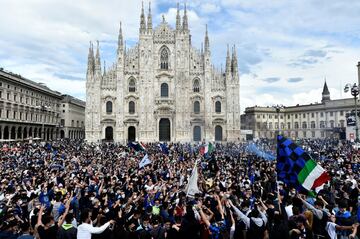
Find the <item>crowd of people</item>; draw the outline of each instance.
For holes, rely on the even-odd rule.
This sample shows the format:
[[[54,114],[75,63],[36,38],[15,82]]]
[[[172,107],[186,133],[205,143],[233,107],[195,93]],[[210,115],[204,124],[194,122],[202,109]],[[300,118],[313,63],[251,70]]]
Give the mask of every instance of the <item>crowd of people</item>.
[[[247,142],[237,143],[214,144],[214,151],[206,155],[200,154],[200,144],[168,144],[166,153],[156,143],[144,144],[145,149],[137,151],[127,145],[105,143],[97,145],[76,141],[57,141],[44,144],[34,143],[12,143],[0,145],[0,238],[39,239],[110,239],[114,238],[129,239],[285,239],[360,238],[360,229],[357,224],[360,220],[359,170],[360,161],[350,142],[325,139],[321,140],[303,140],[298,142],[331,175],[331,180],[315,195],[298,191],[293,186],[277,181],[276,161],[264,159],[260,156],[247,151]],[[197,183],[199,192],[191,195],[186,191],[196,163],[198,176]],[[275,142],[262,140],[255,143],[259,149],[277,155]],[[152,162],[139,169],[139,164],[146,154]]]

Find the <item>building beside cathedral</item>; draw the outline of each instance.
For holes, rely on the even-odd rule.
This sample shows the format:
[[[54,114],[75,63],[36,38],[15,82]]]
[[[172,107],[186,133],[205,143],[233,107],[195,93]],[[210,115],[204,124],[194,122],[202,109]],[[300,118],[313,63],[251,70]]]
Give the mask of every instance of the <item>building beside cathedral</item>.
[[[153,27],[150,4],[146,20],[143,6],[140,15],[139,42],[129,49],[125,47],[121,24],[119,31],[116,62],[111,66],[103,70],[101,66],[100,51],[98,41],[95,50],[92,43],[89,49],[86,88],[86,106],[85,133],[87,142],[98,142],[104,139],[118,142],[137,141],[147,142],[158,141],[189,142],[194,141],[237,141],[240,136],[240,121],[239,76],[237,58],[235,47],[227,51],[225,71],[215,69],[211,61],[211,53],[208,32],[206,27],[203,47],[196,49],[191,43],[191,37],[188,25],[186,5],[181,15],[178,5],[175,27],[170,26],[164,17],[158,26]]]
[[[72,96],[68,95],[62,95],[62,98],[60,108],[60,138],[77,139],[84,139],[85,135],[85,127],[84,123],[85,115],[85,102]]]
[[[85,102],[68,95],[65,95],[51,89],[44,84],[35,82],[15,73],[9,72],[0,67],[0,142],[31,140],[35,139],[48,141],[62,138],[79,139],[84,139]]]
[[[241,115],[242,125],[242,129],[251,130],[254,138],[266,138],[273,139],[278,132],[287,137],[296,138],[338,138],[351,140],[355,138],[354,131],[355,126],[350,126],[348,121],[348,116],[352,114],[355,108],[355,103],[354,98],[350,98],[331,100],[330,96],[330,92],[325,81],[323,88],[322,95],[322,99],[320,103],[319,102],[304,105],[286,106],[278,111],[274,108],[269,106],[267,107],[255,106],[245,108],[245,114]]]

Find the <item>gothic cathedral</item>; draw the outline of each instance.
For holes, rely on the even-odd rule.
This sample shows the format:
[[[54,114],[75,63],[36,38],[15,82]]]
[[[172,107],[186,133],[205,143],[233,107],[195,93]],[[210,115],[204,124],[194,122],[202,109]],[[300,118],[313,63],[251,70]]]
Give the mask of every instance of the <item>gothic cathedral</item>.
[[[130,141],[152,142],[157,141],[187,142],[202,141],[237,141],[240,137],[240,127],[239,76],[236,51],[234,46],[230,57],[229,47],[227,51],[225,71],[215,69],[211,62],[211,56],[210,45],[207,28],[205,32],[204,46],[199,50],[191,46],[191,37],[188,24],[186,5],[181,19],[178,5],[175,29],[170,26],[163,17],[162,21],[157,27],[153,27],[150,4],[146,21],[143,6],[140,17],[139,42],[128,50],[124,45],[121,24],[118,37],[117,60],[112,66],[102,71],[98,41],[95,56],[93,46],[90,42],[86,84],[86,118],[85,122],[86,140],[90,142],[99,142],[103,139],[123,143]]]

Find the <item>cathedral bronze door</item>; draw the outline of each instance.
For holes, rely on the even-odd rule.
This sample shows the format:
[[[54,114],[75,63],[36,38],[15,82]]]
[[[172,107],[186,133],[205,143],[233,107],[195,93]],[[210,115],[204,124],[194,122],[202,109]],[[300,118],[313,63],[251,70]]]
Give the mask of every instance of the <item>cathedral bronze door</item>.
[[[223,140],[223,136],[222,127],[218,125],[215,127],[215,141],[221,141]]]
[[[159,124],[159,141],[170,141],[170,120],[166,118],[161,118]]]
[[[105,133],[105,140],[110,141],[114,140],[113,139],[113,127],[109,126],[107,128],[106,126]]]
[[[194,126],[193,131],[193,140],[197,142],[197,141],[201,141],[201,127],[199,126]]]
[[[128,129],[128,141],[129,141],[131,142],[136,140],[136,130],[134,126],[130,126]]]

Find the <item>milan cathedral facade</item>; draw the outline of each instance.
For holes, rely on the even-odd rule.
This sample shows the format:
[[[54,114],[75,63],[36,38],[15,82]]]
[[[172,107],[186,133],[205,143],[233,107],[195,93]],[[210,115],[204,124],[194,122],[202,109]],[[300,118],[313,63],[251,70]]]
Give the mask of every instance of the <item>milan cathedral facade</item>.
[[[89,49],[86,88],[86,117],[85,121],[86,141],[91,142],[98,142],[103,139],[123,143],[130,141],[152,142],[157,141],[187,142],[198,141],[238,141],[240,136],[239,74],[235,47],[227,51],[225,71],[215,69],[211,62],[210,43],[206,27],[203,47],[199,50],[191,46],[191,37],[188,25],[186,5],[181,15],[178,7],[176,18],[176,24],[174,28],[167,23],[164,17],[158,26],[153,27],[150,5],[146,18],[142,7],[141,11],[138,43],[129,49],[125,48],[121,25],[119,31],[116,63],[102,71],[99,44],[98,42],[95,50],[91,43]]]

